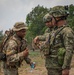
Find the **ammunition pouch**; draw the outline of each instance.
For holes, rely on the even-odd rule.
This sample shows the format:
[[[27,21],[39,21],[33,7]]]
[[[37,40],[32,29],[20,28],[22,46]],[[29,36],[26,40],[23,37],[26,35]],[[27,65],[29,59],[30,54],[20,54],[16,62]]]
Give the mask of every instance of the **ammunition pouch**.
[[[57,53],[58,57],[58,64],[62,66],[63,65],[64,57],[66,51],[65,48],[59,48],[58,51],[58,55]]]
[[[1,52],[0,55],[0,60],[2,61],[6,61],[6,54]]]

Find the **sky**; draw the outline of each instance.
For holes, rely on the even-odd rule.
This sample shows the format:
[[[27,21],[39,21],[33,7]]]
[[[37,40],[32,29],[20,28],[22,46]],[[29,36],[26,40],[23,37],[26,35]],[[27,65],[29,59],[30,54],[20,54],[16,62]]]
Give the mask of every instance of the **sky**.
[[[4,30],[3,31],[7,30],[12,29],[14,24],[16,23],[14,22],[22,22],[20,21],[25,22],[26,20],[26,18],[27,14],[31,12],[33,8],[34,8],[38,5],[43,6],[48,8],[53,7],[59,5],[68,5],[73,4],[74,6],[74,0],[0,0],[0,30]]]

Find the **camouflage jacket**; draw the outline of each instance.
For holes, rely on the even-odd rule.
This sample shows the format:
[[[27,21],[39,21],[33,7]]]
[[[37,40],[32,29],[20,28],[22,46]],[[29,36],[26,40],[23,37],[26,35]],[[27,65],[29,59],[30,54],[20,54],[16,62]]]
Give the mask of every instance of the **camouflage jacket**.
[[[65,26],[58,28],[57,29],[52,31],[50,34],[51,38],[50,39],[50,47],[51,45],[50,51],[50,55],[46,57],[46,67],[52,68],[55,67],[53,68],[58,68],[65,69],[65,68],[69,69],[70,67],[70,65],[73,53],[74,45],[73,47],[74,43],[74,34],[73,30],[69,27],[66,26],[64,27]],[[63,64],[61,65],[58,64],[58,51],[60,48],[64,48],[66,52],[65,51],[63,62]]]
[[[50,28],[48,28],[44,31],[46,32],[42,35],[39,35],[38,37],[40,41],[46,41],[46,39],[48,36],[50,32]]]
[[[12,64],[16,66],[19,66],[21,64],[17,65],[18,63],[23,61],[25,59],[28,64],[30,61],[30,59],[28,57],[24,58],[23,56],[23,52],[22,51],[26,49],[27,45],[27,43],[25,39],[23,39],[19,38],[16,34],[14,35],[8,40],[3,49],[3,52],[6,54],[7,58],[7,64],[10,65]]]

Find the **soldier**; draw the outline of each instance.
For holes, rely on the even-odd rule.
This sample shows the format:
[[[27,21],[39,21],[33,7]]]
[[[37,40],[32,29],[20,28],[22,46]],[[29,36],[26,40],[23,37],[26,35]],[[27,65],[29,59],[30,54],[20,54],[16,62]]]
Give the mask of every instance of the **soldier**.
[[[70,66],[73,53],[74,45],[73,47],[74,43],[74,34],[73,30],[69,27],[66,20],[68,15],[68,14],[64,8],[63,6],[57,6],[53,7],[50,11],[50,15],[52,15],[52,18],[51,23],[53,24],[54,28],[49,35],[50,36],[49,39],[49,44],[50,48],[49,46],[49,51],[48,55],[44,56],[46,57],[45,61],[45,65],[48,72],[48,75],[69,75]],[[45,24],[49,23],[49,22],[48,20]],[[36,39],[35,40],[36,42]]]
[[[52,21],[53,16],[48,13],[43,17],[43,21],[48,28],[46,29],[44,34],[42,35],[36,36],[33,41],[34,41],[34,43],[38,44],[38,42],[43,41],[41,42],[45,41],[44,42],[41,46],[41,50],[43,53],[45,57],[45,65],[47,69],[49,66],[49,61],[46,60],[50,59],[46,56],[48,55],[49,57],[49,47],[47,46],[45,46],[45,43],[48,43],[49,46],[49,40],[50,34],[52,31],[53,29],[54,31],[54,23]],[[46,45],[47,45],[48,44],[46,44]],[[48,69],[47,70],[48,72]],[[49,74],[48,73],[48,75],[49,75]]]
[[[51,22],[52,16],[48,13],[44,16],[43,20],[45,24],[46,22],[46,26],[49,28],[46,29],[44,34],[42,35],[37,36],[34,38],[34,42],[38,41],[38,39],[41,41],[46,41],[46,37],[48,37],[49,33],[52,31],[53,27],[52,23]]]
[[[13,28],[14,34],[14,35],[10,37],[9,41],[8,39],[5,45],[4,46],[3,51],[6,55],[6,61],[3,61],[3,63],[4,75],[18,75],[18,66],[19,68],[21,64],[24,59],[27,63],[28,64],[30,64],[31,66],[32,63],[30,58],[28,58],[29,52],[27,46],[27,42],[24,37],[26,34],[27,27],[26,26],[23,22],[19,22],[15,23],[15,24]]]
[[[50,63],[48,64],[52,65],[48,68],[46,69],[50,70],[48,72],[49,75],[69,75],[70,66],[73,53],[74,45],[73,47],[74,43],[74,33],[72,29],[68,26],[67,21],[66,22],[69,13],[67,13],[67,12],[63,6],[56,6],[52,8],[50,12],[50,13],[53,17],[52,21],[53,19],[54,21],[54,25],[55,23],[56,28],[53,32],[52,30],[50,42],[51,49],[50,50],[50,57],[48,61],[50,61]]]
[[[49,27],[45,30],[45,33],[42,35],[37,36],[34,38],[34,40],[33,40],[34,42],[37,46],[40,46],[38,47],[45,56],[46,53],[48,53],[49,49],[48,49],[48,46],[45,45],[46,44],[50,42],[48,41],[50,32],[53,30],[53,27],[54,27],[51,21],[52,21],[52,16],[48,13],[43,18],[43,22],[46,23],[46,26]],[[45,45],[45,46],[44,45]]]

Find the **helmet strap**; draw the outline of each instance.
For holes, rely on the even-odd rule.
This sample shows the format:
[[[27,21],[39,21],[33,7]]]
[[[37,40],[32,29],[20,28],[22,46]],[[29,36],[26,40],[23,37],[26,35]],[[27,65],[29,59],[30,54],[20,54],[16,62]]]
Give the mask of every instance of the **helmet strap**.
[[[68,18],[65,16],[58,17],[61,18],[57,20],[56,17],[53,16],[54,20],[55,19],[57,25],[57,21],[58,22],[62,20],[66,20]]]
[[[53,14],[52,16],[54,19],[57,25],[57,20],[55,16],[54,18]]]

